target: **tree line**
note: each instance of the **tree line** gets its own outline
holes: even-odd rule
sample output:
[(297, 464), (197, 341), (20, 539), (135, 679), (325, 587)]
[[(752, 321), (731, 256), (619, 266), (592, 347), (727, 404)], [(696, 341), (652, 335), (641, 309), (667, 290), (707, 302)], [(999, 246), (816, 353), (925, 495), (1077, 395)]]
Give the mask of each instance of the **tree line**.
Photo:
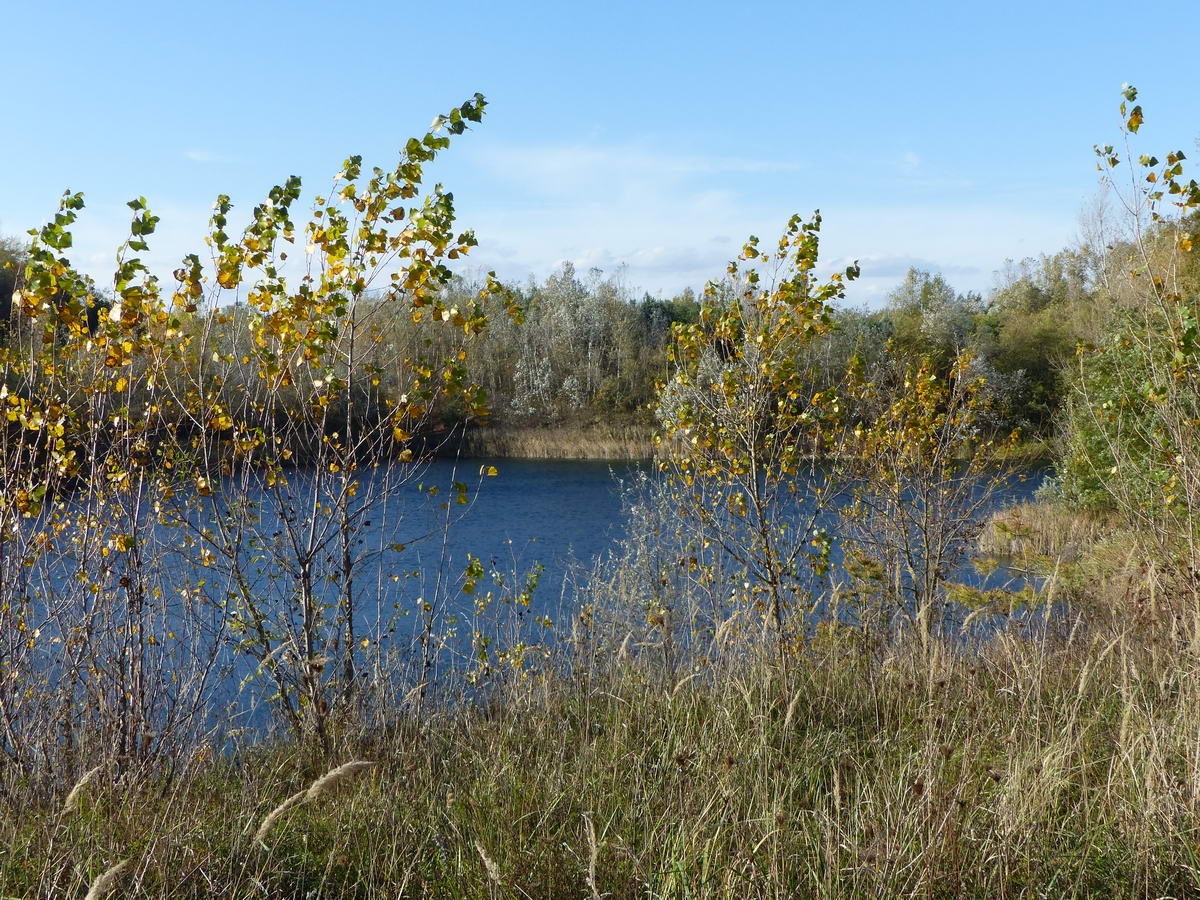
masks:
[[(944, 375), (960, 353), (971, 352), (973, 371), (987, 379), (991, 410), (987, 426), (998, 432), (1018, 428), (1031, 439), (1052, 437), (1064, 406), (1064, 369), (1080, 342), (1093, 342), (1099, 337), (1113, 251), (1085, 245), (1003, 265), (989, 293), (958, 292), (942, 274), (912, 267), (878, 309), (841, 304), (834, 309), (835, 328), (803, 352), (812, 355), (818, 380), (834, 380), (857, 354), (873, 367), (888, 360), (929, 357)], [(474, 337), (464, 368), (486, 402), (492, 422), (513, 426), (556, 427), (609, 423), (653, 426), (656, 388), (667, 376), (666, 351), (674, 326), (696, 322), (701, 301), (689, 287), (667, 299), (646, 294), (638, 298), (619, 278), (594, 269), (582, 274), (567, 262), (543, 280), (507, 286), (524, 317), (494, 320)], [(211, 335), (207, 351), (231, 357), (232, 363), (225, 375), (225, 392), (235, 399), (255, 377), (246, 345), (253, 310), (235, 300)], [(373, 319), (375, 355), (397, 351), (417, 355), (428, 340), (418, 322), (373, 311), (387, 300), (367, 294), (360, 301), (358, 316)], [(0, 319), (13, 319), (12, 296), (24, 264), (25, 246), (9, 238), (0, 253), (12, 266), (0, 270)], [(474, 279), (455, 276), (441, 288), (447, 308), (469, 305), (482, 286)], [(462, 403), (441, 402), (430, 427), (445, 428), (462, 421)], [(112, 304), (110, 292), (90, 286), (92, 321)]]

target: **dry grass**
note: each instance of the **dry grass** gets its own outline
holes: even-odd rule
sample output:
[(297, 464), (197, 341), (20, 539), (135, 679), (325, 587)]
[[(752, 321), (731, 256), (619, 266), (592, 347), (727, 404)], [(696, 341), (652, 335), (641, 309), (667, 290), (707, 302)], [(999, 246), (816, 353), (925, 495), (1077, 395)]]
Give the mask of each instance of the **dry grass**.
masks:
[(130, 860), (124, 860), (111, 867), (96, 878), (86, 895), (85, 900), (102, 900), (110, 895), (116, 888), (120, 879), (130, 864)]
[(255, 833), (255, 840), (261, 842), (280, 818), (293, 809), (302, 804), (314, 801), (341, 782), (374, 767), (375, 763), (371, 761), (360, 760), (346, 763), (331, 770), (313, 782), (309, 787), (290, 796), (266, 816)]
[(84, 773), (71, 789), (64, 800), (61, 814), (66, 815), (74, 811), (88, 786), (105, 768), (105, 764), (101, 764), (90, 769)]
[[(587, 610), (563, 636), (562, 656), (528, 655), (522, 669), (498, 661), (481, 684), (433, 690), (424, 704), (411, 703), (412, 689), (376, 690), (360, 721), (341, 716), (325, 742), (309, 737), (184, 744), (147, 762), (130, 760), (81, 735), (66, 752), (50, 729), (43, 736), (45, 771), (0, 766), (0, 897), (54, 897), (123, 890), (140, 897), (746, 898), (1195, 896), (1200, 888), (1200, 622), (1180, 603), (1178, 573), (1146, 561), (1135, 543), (1094, 523), (1070, 524), (1052, 510), (1021, 512), (1072, 540), (1099, 539), (1076, 554), (1073, 593), (1092, 597), (1092, 606), (1009, 626), (971, 647), (903, 640), (879, 645), (852, 627), (826, 621), (782, 666), (760, 615), (745, 607), (694, 632), (647, 619), (645, 596), (664, 585), (654, 552), (626, 553), (590, 583)], [(691, 599), (671, 581), (678, 623), (702, 621), (682, 608)], [(1038, 554), (1066, 546), (1031, 536)]]
[[(599, 654), (596, 665), (568, 676), (547, 671), (513, 683), (482, 705), (462, 701), (419, 721), (398, 714), (393, 728), (346, 738), (338, 753), (371, 754), (375, 777), (346, 784), (329, 803), (302, 801), (346, 777), (345, 765), (329, 772), (316, 750), (293, 744), (241, 749), (173, 778), (145, 773), (121, 791), (95, 798), (87, 814), (60, 819), (53, 797), (29, 789), (0, 815), (0, 892), (18, 897), (80, 894), (103, 860), (130, 858), (140, 874), (138, 896), (457, 897), (1131, 896), (1190, 895), (1200, 890), (1195, 849), (1200, 832), (1200, 660), (1165, 634), (1107, 626), (1039, 636), (1002, 634), (970, 654), (899, 647), (869, 660), (832, 633), (783, 673), (768, 660), (743, 651), (685, 671), (663, 672), (655, 653)], [(274, 841), (266, 854), (250, 836), (266, 818)], [(274, 797), (301, 798), (279, 815)]]

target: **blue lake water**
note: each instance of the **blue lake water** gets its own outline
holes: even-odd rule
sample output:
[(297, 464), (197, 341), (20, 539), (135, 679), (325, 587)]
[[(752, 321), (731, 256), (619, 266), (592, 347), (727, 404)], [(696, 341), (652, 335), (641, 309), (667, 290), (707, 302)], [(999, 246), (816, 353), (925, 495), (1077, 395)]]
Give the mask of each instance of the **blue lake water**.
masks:
[[(474, 600), (461, 594), (464, 571), (472, 557), (480, 562), (476, 595), (513, 593), (536, 566), (543, 570), (530, 607), (533, 612), (559, 612), (574, 599), (571, 575), (584, 576), (596, 561), (615, 548), (631, 524), (624, 519), (623, 484), (644, 473), (657, 478), (649, 463), (499, 459), (436, 460), (419, 469), (413, 479), (372, 504), (361, 491), (362, 513), (353, 533), (354, 591), (365, 628), (375, 627), (398, 611), (408, 617), (432, 599), (470, 610)], [(260, 486), (246, 485), (242, 497), (259, 508), (257, 520), (226, 543), (236, 549), (247, 591), (266, 609), (294, 608), (298, 577), (279, 514), (280, 502), (299, 510), (299, 530), (308, 529), (303, 512), (313, 502), (308, 473), (293, 471), (283, 499)], [(156, 564), (161, 585), (201, 584), (213, 607), (220, 608), (232, 585), (227, 556), (214, 566), (201, 560), (202, 542), (186, 542), (187, 529), (162, 535), (175, 549)], [(324, 602), (336, 603), (342, 587), (337, 579), (343, 551), (331, 518), (318, 516), (318, 528), (329, 529), (314, 557), (316, 592)], [(1011, 480), (996, 505), (1008, 505), (1029, 499), (1047, 475), (1044, 468), (1030, 468)], [(219, 520), (221, 508), (237, 495), (221, 491), (201, 510), (192, 510), (192, 535)], [(110, 557), (97, 577), (119, 595), (118, 585), (140, 576), (117, 557)], [(49, 570), (45, 586), (74, 584), (74, 556), (65, 553)], [(469, 502), (460, 505), (455, 482), (467, 483)], [(836, 514), (829, 512), (824, 527), (836, 530)], [(364, 482), (383, 477), (373, 469), (362, 476)], [(322, 506), (331, 502), (328, 495), (318, 492)], [(423, 489), (438, 487), (436, 497)]]
[[(543, 595), (559, 597), (563, 576), (574, 563), (586, 564), (613, 548), (626, 531), (622, 519), (621, 480), (628, 480), (640, 471), (650, 471), (648, 464), (624, 462), (562, 461), (500, 459), (492, 460), (438, 461), (432, 464), (423, 481), (446, 485), (455, 480), (474, 479), (479, 466), (496, 466), (498, 476), (484, 479), (469, 512), (452, 530), (451, 549), (460, 557), (469, 552), (505, 571), (521, 571), (536, 562), (546, 567), (541, 586)], [(1000, 507), (1030, 500), (1050, 471), (1042, 465), (1022, 469), (996, 500)], [(412, 548), (429, 562), (432, 551)]]
[[(436, 460), (420, 480), (442, 486), (444, 493), (455, 480), (477, 483), (479, 468), (496, 467), (497, 476), (484, 478), (473, 495), (471, 506), (451, 528), (449, 549), (457, 564), (469, 553), (500, 572), (521, 574), (537, 563), (545, 568), (538, 592), (546, 601), (561, 596), (564, 576), (573, 565), (586, 565), (612, 548), (623, 533), (620, 481), (650, 468), (647, 463), (621, 462), (505, 459), (471, 460), (456, 462)], [(425, 568), (438, 562), (439, 550), (436, 539), (412, 545), (413, 555)], [(432, 513), (417, 519), (423, 523), (436, 515)]]
[[(353, 535), (356, 634), (345, 636), (338, 605), (343, 587), (336, 574), (343, 549), (335, 529), (329, 531), (313, 558), (324, 645), (308, 652), (336, 655), (339, 641), (404, 652), (415, 668), (414, 681), (438, 676), (415, 665), (422, 649), (421, 630), (438, 635), (454, 666), (467, 664), (477, 630), (504, 626), (503, 614), (489, 618), (477, 609), (480, 600), (494, 594), (493, 612), (518, 616), (525, 629), (544, 616), (573, 615), (577, 598), (573, 576), (585, 577), (595, 561), (615, 548), (632, 524), (624, 519), (622, 485), (644, 472), (656, 479), (648, 463), (476, 459), (432, 461), (385, 501), (364, 507)], [(21, 568), (35, 607), (60, 610), (42, 625), (50, 648), (69, 637), (80, 618), (124, 616), (129, 586), (142, 580), (159, 600), (151, 616), (161, 634), (195, 634), (194, 653), (212, 637), (225, 647), (230, 689), (241, 691), (259, 664), (233, 645), (251, 631), (235, 620), (246, 615), (248, 597), (265, 618), (273, 646), (294, 655), (300, 652), (300, 610), (297, 573), (275, 503), (289, 504), (302, 525), (304, 507), (312, 508), (311, 473), (293, 470), (288, 494), (270, 496), (261, 485), (245, 485), (244, 499), (259, 508), (258, 518), (228, 544), (236, 549), (215, 564), (203, 561), (199, 543), (188, 544), (187, 536), (214, 525), (236, 494), (216, 493), (205, 509), (191, 508), (191, 525), (162, 526), (155, 545), (165, 549), (140, 573), (129, 567), (134, 554), (94, 555), (88, 564), (95, 595), (78, 579), (81, 559), (68, 551), (34, 568)], [(1032, 467), (1011, 481), (996, 503), (1007, 506), (1030, 498), (1048, 473)], [(528, 605), (512, 602), (532, 569), (545, 569)], [(243, 699), (251, 709), (273, 691), (269, 683), (259, 678)], [(464, 569), (472, 557), (480, 562), (473, 594), (463, 592)], [(455, 481), (470, 484), (469, 502), (459, 505)], [(963, 568), (963, 579), (985, 588), (993, 585)], [(363, 481), (389, 477), (392, 470), (375, 470), (362, 476)], [(103, 610), (95, 607), (92, 596), (107, 598)], [(335, 519), (320, 514), (314, 520), (326, 526)], [(438, 486), (436, 497), (416, 488)], [(656, 573), (645, 593), (658, 590)]]
[[(486, 572), (499, 574), (506, 582), (499, 587), (491, 578), (480, 579), (479, 593), (511, 594), (535, 564), (545, 568), (528, 610), (528, 615), (572, 616), (579, 601), (575, 578), (585, 579), (594, 562), (615, 548), (632, 524), (624, 519), (622, 488), (642, 472), (657, 478), (648, 463), (501, 459), (493, 460), (435, 461), (422, 476), (422, 483), (441, 485), (444, 499), (453, 481), (480, 482), (471, 505), (447, 533), (445, 544), (437, 529), (438, 505), (414, 506), (410, 497), (401, 501), (409, 512), (403, 525), (395, 528), (396, 540), (404, 541), (405, 528), (414, 533), (429, 529), (430, 538), (406, 545), (403, 577), (392, 585), (395, 598), (375, 621), (392, 621), (392, 637), (399, 642), (417, 625), (413, 603), (436, 592), (444, 599), (440, 611), (468, 616), (474, 600), (462, 596), (454, 579), (460, 576), (469, 554), (480, 559)], [(1036, 465), (1017, 472), (996, 498), (997, 507), (1030, 500), (1050, 470)], [(968, 562), (960, 566), (955, 579), (980, 588), (1020, 585), (1020, 579), (1005, 569), (982, 575)], [(837, 515), (831, 511), (822, 517), (825, 528), (837, 529)], [(494, 466), (499, 475), (478, 479), (478, 471)], [(836, 566), (842, 555), (836, 539), (831, 557)]]

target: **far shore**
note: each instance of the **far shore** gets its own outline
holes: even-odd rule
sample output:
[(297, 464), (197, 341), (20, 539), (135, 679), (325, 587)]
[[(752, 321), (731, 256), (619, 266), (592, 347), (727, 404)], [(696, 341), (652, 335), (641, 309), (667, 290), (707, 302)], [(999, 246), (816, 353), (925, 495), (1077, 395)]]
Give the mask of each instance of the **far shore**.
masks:
[[(438, 455), (459, 456), (466, 458), (507, 458), (614, 461), (648, 460), (655, 456), (654, 427), (648, 424), (596, 425), (489, 425), (471, 426), (459, 440), (442, 443)], [(1019, 442), (1002, 454), (1006, 462), (1033, 465), (1049, 462), (1053, 457), (1053, 450), (1046, 438), (1034, 437)]]
[(653, 428), (649, 426), (628, 425), (562, 426), (521, 426), (489, 425), (469, 429), (455, 447), (446, 446), (445, 450), (469, 458), (511, 458), (585, 460), (638, 460), (651, 458), (654, 454)]

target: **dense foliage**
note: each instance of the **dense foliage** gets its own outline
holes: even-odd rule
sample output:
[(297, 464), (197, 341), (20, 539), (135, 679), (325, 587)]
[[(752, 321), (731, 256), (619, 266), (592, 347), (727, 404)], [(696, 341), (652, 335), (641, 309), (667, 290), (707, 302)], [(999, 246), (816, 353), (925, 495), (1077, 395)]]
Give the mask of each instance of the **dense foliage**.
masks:
[[(888, 355), (914, 360), (927, 355), (941, 374), (948, 373), (960, 352), (971, 352), (976, 374), (986, 378), (992, 408), (987, 426), (999, 435), (1018, 427), (1030, 438), (1051, 436), (1064, 393), (1060, 370), (1073, 356), (1077, 341), (1095, 339), (1098, 281), (1091, 251), (1069, 250), (1007, 266), (998, 276), (996, 289), (986, 298), (956, 292), (941, 275), (912, 269), (879, 309), (856, 308), (841, 302), (830, 307), (833, 327), (802, 349), (810, 375), (822, 385), (836, 382), (857, 354), (871, 367)], [(524, 324), (508, 318), (494, 319), (474, 337), (472, 351), (463, 362), (465, 377), (479, 388), (494, 425), (571, 428), (609, 422), (652, 428), (657, 384), (667, 376), (666, 353), (673, 325), (697, 322), (702, 301), (688, 289), (669, 299), (632, 295), (619, 276), (594, 270), (582, 275), (567, 264), (541, 282), (506, 286), (514, 303), (524, 310)], [(366, 355), (411, 354), (431, 338), (421, 323), (401, 315), (372, 287), (357, 300), (356, 316), (372, 320), (372, 346), (363, 350)], [(230, 359), (222, 374), (231, 396), (258, 378), (248, 334), (256, 311), (243, 300), (224, 308), (225, 320), (207, 337), (219, 354)], [(456, 275), (441, 286), (431, 285), (445, 308), (467, 309), (487, 283)], [(445, 429), (463, 421), (465, 407), (448, 397), (436, 398), (426, 428)], [(0, 308), (12, 283), (20, 267), (0, 271)], [(112, 303), (110, 293), (90, 284), (87, 289), (101, 309)], [(385, 378), (376, 388), (389, 398), (403, 392)], [(333, 418), (346, 416), (339, 397), (330, 397)], [(448, 337), (434, 334), (433, 339), (444, 352)], [(371, 382), (375, 377), (364, 368), (359, 374)]]
[[(1073, 357), (1077, 341), (1094, 337), (1097, 284), (1090, 252), (1068, 250), (1008, 266), (998, 277), (997, 287), (987, 298), (957, 292), (939, 275), (913, 269), (879, 309), (852, 307), (842, 301), (830, 305), (831, 328), (797, 350), (815, 383), (834, 384), (857, 355), (870, 367), (881, 364), (884, 357), (931, 358), (940, 374), (948, 373), (960, 353), (970, 351), (975, 373), (987, 380), (991, 409), (987, 427), (999, 435), (1019, 427), (1028, 438), (1052, 436), (1063, 393), (1060, 368)], [(503, 326), (489, 329), (471, 363), (474, 378), (487, 388), (496, 421), (517, 425), (568, 425), (617, 420), (652, 424), (656, 383), (666, 378), (665, 355), (673, 325), (697, 322), (702, 300), (687, 290), (668, 301), (632, 297), (617, 279), (596, 271), (582, 279), (568, 265), (541, 283), (517, 291), (527, 319), (524, 327)], [(720, 290), (735, 293), (739, 288), (729, 279)]]

